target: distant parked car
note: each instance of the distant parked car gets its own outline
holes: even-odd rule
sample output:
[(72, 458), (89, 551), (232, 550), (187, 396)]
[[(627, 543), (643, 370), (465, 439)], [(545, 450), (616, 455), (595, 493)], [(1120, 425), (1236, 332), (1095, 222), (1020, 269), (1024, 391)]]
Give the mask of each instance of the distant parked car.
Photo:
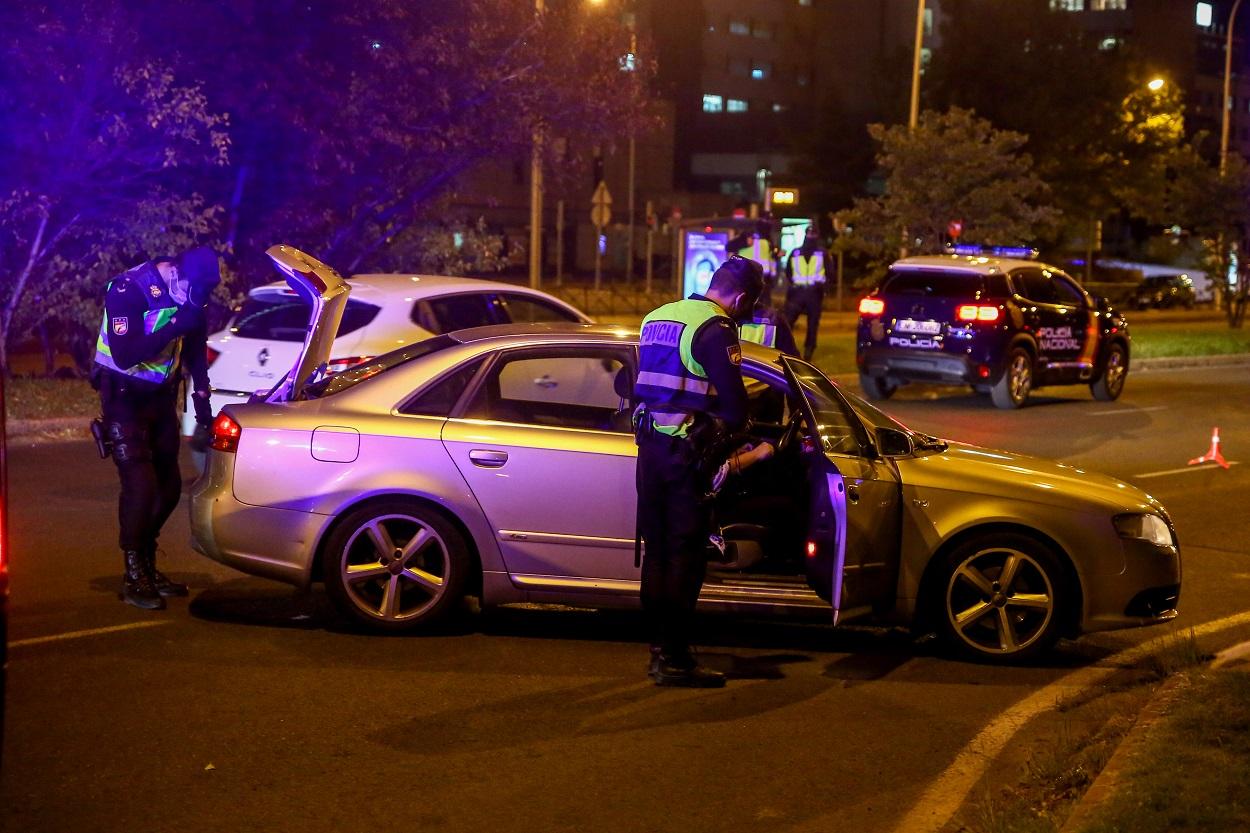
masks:
[(1185, 274), (1174, 275), (1156, 275), (1146, 277), (1136, 290), (1134, 297), (1134, 303), (1137, 309), (1143, 310), (1152, 308), (1165, 309), (1180, 307), (1191, 310), (1196, 302), (1196, 294), (1192, 280)]
[[(326, 372), (336, 373), (398, 347), (454, 330), (491, 324), (561, 322), (588, 323), (593, 320), (571, 305), (543, 292), (509, 284), (470, 278), (401, 274), (361, 274), (350, 278), (351, 296), (342, 315)], [(271, 389), (292, 365), (304, 345), (310, 317), (310, 307), (286, 283), (278, 282), (253, 289), (224, 329), (210, 336), (208, 344), (212, 390), (211, 404), (215, 412), (227, 404), (247, 402), (255, 391)], [(194, 432), (194, 414), (188, 401), (182, 428), (186, 436)]]

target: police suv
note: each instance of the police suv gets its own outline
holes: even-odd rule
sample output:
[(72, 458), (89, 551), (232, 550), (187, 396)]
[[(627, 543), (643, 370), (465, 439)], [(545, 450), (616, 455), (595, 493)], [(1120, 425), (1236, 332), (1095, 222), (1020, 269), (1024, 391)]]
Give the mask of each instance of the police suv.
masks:
[(947, 255), (907, 257), (894, 263), (880, 286), (860, 301), (856, 357), (862, 389), (870, 399), (888, 399), (901, 384), (915, 382), (970, 385), (980, 393), (988, 393), (999, 408), (1018, 408), (1024, 404), (1032, 389), (1046, 385), (1089, 383), (1095, 398), (1110, 401), (1119, 397), (1128, 373), (1131, 340), (1126, 322), (1103, 298), (1092, 297), (1059, 269), (1027, 259), (1034, 250), (957, 248)]

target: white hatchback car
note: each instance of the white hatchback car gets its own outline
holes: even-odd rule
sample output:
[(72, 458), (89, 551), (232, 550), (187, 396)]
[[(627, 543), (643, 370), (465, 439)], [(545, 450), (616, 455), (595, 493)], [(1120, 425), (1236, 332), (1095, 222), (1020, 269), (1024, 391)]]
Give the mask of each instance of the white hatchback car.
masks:
[[(555, 322), (592, 323), (592, 319), (574, 307), (543, 292), (506, 283), (459, 277), (398, 274), (359, 274), (350, 279), (351, 293), (335, 338), (327, 371), (338, 372), (404, 345), (455, 330), (492, 324)], [(223, 330), (208, 337), (212, 409), (248, 401), (255, 391), (271, 389), (293, 365), (303, 346), (309, 324), (310, 308), (286, 283), (280, 281), (251, 290), (243, 304)], [(190, 435), (195, 430), (194, 413), (188, 400), (182, 423), (183, 434)]]

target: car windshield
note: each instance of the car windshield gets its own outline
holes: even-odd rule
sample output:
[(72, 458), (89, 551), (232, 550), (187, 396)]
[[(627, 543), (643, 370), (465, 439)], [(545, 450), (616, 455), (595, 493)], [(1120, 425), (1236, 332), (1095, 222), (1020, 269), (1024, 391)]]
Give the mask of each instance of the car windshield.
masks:
[(329, 376), (307, 386), (305, 390), (305, 398), (320, 398), (342, 392), (355, 386), (361, 382), (416, 359), (424, 357), (458, 343), (448, 335), (442, 335), (413, 343), (377, 357), (339, 373)]
[(982, 276), (971, 272), (937, 269), (892, 269), (886, 279), (882, 287), (882, 293), (897, 295), (912, 295), (924, 297), (955, 298), (972, 298), (985, 287)]

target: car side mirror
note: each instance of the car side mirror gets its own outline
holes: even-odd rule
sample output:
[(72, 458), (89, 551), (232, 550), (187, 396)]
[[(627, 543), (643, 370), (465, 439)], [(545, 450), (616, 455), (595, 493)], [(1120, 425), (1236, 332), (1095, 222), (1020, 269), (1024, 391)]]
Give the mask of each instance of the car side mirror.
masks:
[(914, 453), (910, 437), (905, 432), (890, 428), (877, 428), (876, 436), (879, 453), (884, 457), (895, 456), (905, 456)]

